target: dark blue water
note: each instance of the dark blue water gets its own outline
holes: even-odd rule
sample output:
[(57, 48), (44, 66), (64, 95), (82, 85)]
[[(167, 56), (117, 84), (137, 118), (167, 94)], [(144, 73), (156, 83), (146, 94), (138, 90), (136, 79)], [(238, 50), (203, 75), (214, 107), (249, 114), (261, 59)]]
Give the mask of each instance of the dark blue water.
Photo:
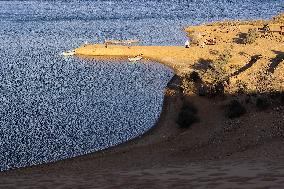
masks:
[(0, 1), (0, 170), (4, 170), (49, 162), (72, 157), (92, 152), (118, 144), (143, 134), (155, 124), (161, 111), (163, 100), (163, 90), (173, 74), (171, 70), (159, 64), (152, 62), (141, 62), (137, 64), (131, 64), (125, 61), (111, 61), (85, 60), (73, 57), (65, 59), (59, 55), (62, 51), (74, 48), (85, 42), (101, 42), (106, 39), (140, 39), (142, 44), (155, 45), (172, 45), (183, 44), (185, 38), (181, 28), (188, 25), (217, 20), (232, 19), (245, 19), (268, 18), (282, 11), (284, 7), (282, 0), (266, 1), (254, 0), (229, 1), (221, 0), (177, 1), (142, 0), (116, 1), (104, 1), (99, 1)]

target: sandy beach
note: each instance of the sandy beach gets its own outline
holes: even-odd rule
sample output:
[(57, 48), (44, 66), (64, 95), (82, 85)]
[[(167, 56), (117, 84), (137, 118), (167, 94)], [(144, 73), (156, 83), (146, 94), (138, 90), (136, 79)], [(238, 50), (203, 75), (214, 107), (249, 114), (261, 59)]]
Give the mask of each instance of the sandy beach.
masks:
[[(206, 119), (187, 130), (180, 130), (174, 121), (181, 103), (179, 98), (173, 97), (166, 97), (163, 111), (158, 124), (149, 132), (140, 138), (110, 149), (95, 153), (54, 163), (9, 171), (1, 173), (1, 181), (0, 188), (162, 188), (278, 188), (282, 188), (284, 182), (283, 147), (283, 135), (275, 130), (275, 126), (269, 126), (269, 120), (282, 121), (278, 123), (283, 126), (283, 111), (278, 112), (270, 111), (263, 113), (251, 115), (227, 123), (220, 120), (216, 122), (216, 116), (222, 112), (213, 110), (217, 110), (217, 105), (208, 109), (204, 108), (200, 113), (205, 115)], [(212, 106), (197, 97), (194, 101), (203, 105)], [(260, 139), (257, 130), (261, 128), (261, 133), (267, 133)]]
[[(280, 97), (271, 102), (271, 106), (263, 111), (258, 111), (253, 102), (246, 105), (247, 111), (243, 116), (233, 119), (229, 119), (224, 116), (224, 107), (231, 99), (238, 98), (242, 102), (249, 98), (257, 98), (250, 95), (263, 84), (257, 79), (254, 73), (266, 72), (272, 62), (277, 62), (270, 75), (273, 81), (273, 90), (284, 92), (284, 75), (283, 36), (277, 34), (277, 38), (260, 38), (254, 43), (250, 45), (238, 44), (233, 39), (241, 32), (247, 32), (249, 27), (260, 27), (256, 25), (238, 25), (234, 26), (214, 25), (212, 26), (201, 26), (196, 29), (207, 33), (208, 38), (218, 38), (216, 45), (194, 46), (187, 48), (180, 46), (118, 46), (110, 45), (106, 48), (103, 44), (84, 45), (74, 50), (79, 58), (95, 58), (92, 56), (112, 56), (123, 58), (135, 56), (142, 53), (144, 58), (159, 62), (172, 68), (176, 74), (165, 89), (165, 96), (163, 108), (159, 121), (149, 132), (139, 138), (109, 149), (83, 156), (52, 163), (2, 172), (0, 174), (0, 188), (118, 188), (271, 188), (283, 188), (284, 184), (284, 139), (284, 107)], [(196, 69), (196, 64), (202, 60), (217, 59), (219, 54), (230, 47), (232, 57), (226, 68), (234, 73), (239, 70), (238, 75), (234, 75), (231, 82), (232, 88), (226, 93), (224, 97), (208, 98), (193, 93), (183, 94), (178, 87), (181, 82), (181, 75)], [(192, 102), (198, 109), (199, 122), (186, 129), (180, 128), (176, 121), (184, 100)], [(250, 92), (246, 94), (236, 94), (234, 85), (237, 80), (246, 81)], [(260, 53), (261, 57), (255, 65), (246, 66), (251, 57)], [(262, 97), (272, 96), (272, 92), (264, 91), (255, 95)]]

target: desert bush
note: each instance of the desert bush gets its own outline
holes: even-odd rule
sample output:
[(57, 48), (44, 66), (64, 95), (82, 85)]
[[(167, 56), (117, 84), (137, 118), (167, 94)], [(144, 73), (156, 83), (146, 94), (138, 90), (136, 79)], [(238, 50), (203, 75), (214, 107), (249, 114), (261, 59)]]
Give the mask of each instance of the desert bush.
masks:
[(213, 64), (213, 60), (209, 59), (205, 59), (201, 58), (193, 65), (193, 69), (198, 70), (201, 72), (205, 72), (206, 71), (210, 68), (211, 68), (212, 64)]
[(215, 84), (216, 83), (223, 82), (227, 79), (228, 75), (227, 71), (226, 71), (225, 67), (228, 63), (230, 58), (232, 57), (231, 52), (230, 50), (226, 49), (219, 55), (218, 59), (213, 62), (212, 69), (214, 77), (212, 78)]
[(197, 86), (199, 95), (204, 96), (204, 95), (208, 95), (209, 97), (213, 97), (217, 95), (223, 95), (226, 84), (229, 82), (229, 74), (227, 71), (226, 67), (231, 57), (232, 57), (230, 49), (227, 49), (222, 52), (221, 52), (216, 60), (206, 59), (200, 59), (195, 65), (195, 69), (199, 70), (199, 72), (191, 72), (189, 76), (188, 75), (189, 80), (194, 82), (198, 82), (199, 86)]
[(210, 49), (209, 48), (209, 53), (213, 55), (216, 55), (220, 52), (218, 50)]
[(211, 94), (216, 95), (222, 95), (224, 94), (225, 86), (229, 81), (229, 74), (225, 67), (228, 63), (231, 57), (232, 57), (230, 49), (226, 49), (219, 55), (218, 59), (214, 61), (212, 67), (211, 72), (209, 72), (211, 76), (212, 85), (211, 88)]
[(225, 113), (226, 117), (230, 118), (230, 119), (239, 117), (246, 113), (246, 109), (245, 108), (240, 102), (236, 100), (233, 100), (227, 105)]
[(199, 76), (198, 72), (194, 71), (188, 74), (188, 78), (190, 81), (197, 82), (201, 80), (200, 76)]
[(198, 73), (199, 72), (193, 71), (188, 73), (187, 73), (181, 76), (181, 84), (182, 92), (185, 94), (191, 93), (191, 92), (195, 93), (197, 92), (196, 85), (197, 82), (201, 82), (202, 81)]
[(220, 52), (218, 59), (217, 58), (218, 63), (222, 65), (226, 65), (229, 61), (229, 60), (232, 56), (231, 54), (231, 50), (227, 49), (225, 49), (221, 54)]
[(198, 112), (197, 108), (191, 103), (187, 102), (188, 103), (184, 103), (178, 116), (177, 123), (181, 128), (188, 128), (193, 124), (199, 121), (199, 118), (197, 114)]
[(210, 82), (210, 87), (208, 87), (208, 94), (210, 94), (210, 96), (223, 95), (224, 93), (225, 86), (228, 81), (229, 75), (225, 67), (229, 61), (229, 60), (231, 57), (231, 55), (230, 50), (224, 50), (219, 56), (217, 60), (213, 61), (213, 63), (210, 67), (205, 73), (208, 78), (208, 79)]
[(247, 84), (243, 81), (242, 80), (238, 80), (236, 81), (237, 93), (240, 94), (245, 94), (248, 90)]
[(200, 84), (197, 89), (197, 92), (199, 96), (206, 96), (207, 92), (207, 87), (205, 86), (206, 85)]
[(246, 33), (243, 39), (243, 43), (246, 44), (253, 44), (259, 36), (257, 29), (253, 28), (255, 29), (249, 29), (248, 33)]
[(217, 82), (219, 83), (214, 83), (208, 86), (207, 89), (206, 95), (209, 97), (215, 97), (219, 95), (219, 96), (223, 96), (224, 95), (225, 87), (223, 82)]
[(265, 110), (269, 107), (269, 103), (267, 99), (259, 97), (256, 99), (256, 107), (260, 110)]
[(186, 76), (185, 76), (181, 78), (181, 85), (182, 93), (186, 95), (187, 94), (192, 93), (190, 92), (195, 92), (196, 88), (195, 90), (195, 86), (194, 82), (189, 80)]

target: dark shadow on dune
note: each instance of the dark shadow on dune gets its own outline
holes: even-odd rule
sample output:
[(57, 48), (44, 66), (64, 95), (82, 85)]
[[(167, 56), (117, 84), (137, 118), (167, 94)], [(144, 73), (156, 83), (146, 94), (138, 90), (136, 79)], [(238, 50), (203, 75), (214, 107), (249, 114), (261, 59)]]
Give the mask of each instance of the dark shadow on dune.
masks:
[(244, 66), (232, 74), (231, 76), (236, 76), (245, 71), (254, 65), (262, 56), (260, 55), (255, 55), (253, 56), (252, 56), (249, 62)]
[(284, 59), (284, 52), (278, 51), (273, 50), (273, 51), (276, 55), (276, 57), (272, 59), (271, 59), (270, 63), (271, 62), (268, 69), (268, 72), (273, 73), (274, 73), (274, 72), (277, 67)]
[(251, 56), (247, 53), (242, 51), (243, 52), (239, 52), (239, 55), (248, 57)]
[(239, 33), (238, 36), (239, 37), (233, 38), (233, 42), (237, 43), (238, 44), (244, 44), (244, 42), (243, 42), (245, 37), (246, 37), (247, 34), (245, 33)]
[(177, 91), (182, 92), (181, 81), (180, 75), (179, 77), (176, 73), (169, 82), (167, 86), (167, 88), (173, 90)]
[(212, 69), (211, 63), (212, 65), (213, 61), (209, 59), (206, 59), (200, 58), (197, 63), (196, 62), (193, 66), (193, 69), (201, 71), (205, 71), (209, 69)]

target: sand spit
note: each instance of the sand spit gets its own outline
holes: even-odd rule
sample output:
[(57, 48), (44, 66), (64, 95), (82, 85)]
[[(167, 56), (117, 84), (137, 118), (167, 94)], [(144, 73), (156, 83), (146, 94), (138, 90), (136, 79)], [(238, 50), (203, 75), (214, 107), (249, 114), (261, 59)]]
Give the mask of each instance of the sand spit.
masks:
[[(108, 45), (107, 48), (101, 44), (96, 44), (84, 45), (75, 49), (76, 55), (82, 57), (95, 56), (108, 58), (109, 57), (118, 57), (123, 58), (132, 57), (141, 54), (143, 58), (157, 61), (170, 67), (178, 74), (186, 72), (193, 69), (193, 66), (201, 60), (215, 60), (221, 52), (229, 49), (232, 56), (231, 60), (227, 66), (236, 68), (240, 67), (248, 61), (251, 56), (261, 54), (262, 56), (261, 60), (267, 60), (274, 59), (278, 52), (284, 52), (283, 37), (282, 35), (275, 40), (268, 38), (259, 38), (256, 43), (248, 45), (243, 44), (239, 44), (234, 41), (239, 32), (248, 32), (248, 27), (242, 27), (242, 30), (232, 30), (232, 32), (225, 35), (221, 33), (222, 38), (219, 37), (215, 45), (198, 46), (194, 45), (189, 48), (185, 48), (182, 46), (130, 46)], [(204, 40), (213, 38), (215, 35), (219, 36), (220, 31), (214, 29), (217, 26), (200, 26), (204, 30), (208, 32)], [(223, 29), (222, 31), (227, 29)]]
[(107, 57), (111, 56), (128, 58), (126, 57), (133, 57), (140, 54), (144, 54), (141, 57), (155, 61), (161, 62), (177, 71), (180, 70), (180, 66), (183, 64), (189, 65), (187, 64), (198, 58), (198, 54), (201, 52), (196, 51), (194, 54), (194, 49), (186, 49), (180, 46), (132, 46), (130, 47), (126, 46), (112, 45), (108, 45), (107, 48), (103, 45), (99, 44), (92, 45), (84, 45), (74, 50), (77, 56), (102, 56)]

